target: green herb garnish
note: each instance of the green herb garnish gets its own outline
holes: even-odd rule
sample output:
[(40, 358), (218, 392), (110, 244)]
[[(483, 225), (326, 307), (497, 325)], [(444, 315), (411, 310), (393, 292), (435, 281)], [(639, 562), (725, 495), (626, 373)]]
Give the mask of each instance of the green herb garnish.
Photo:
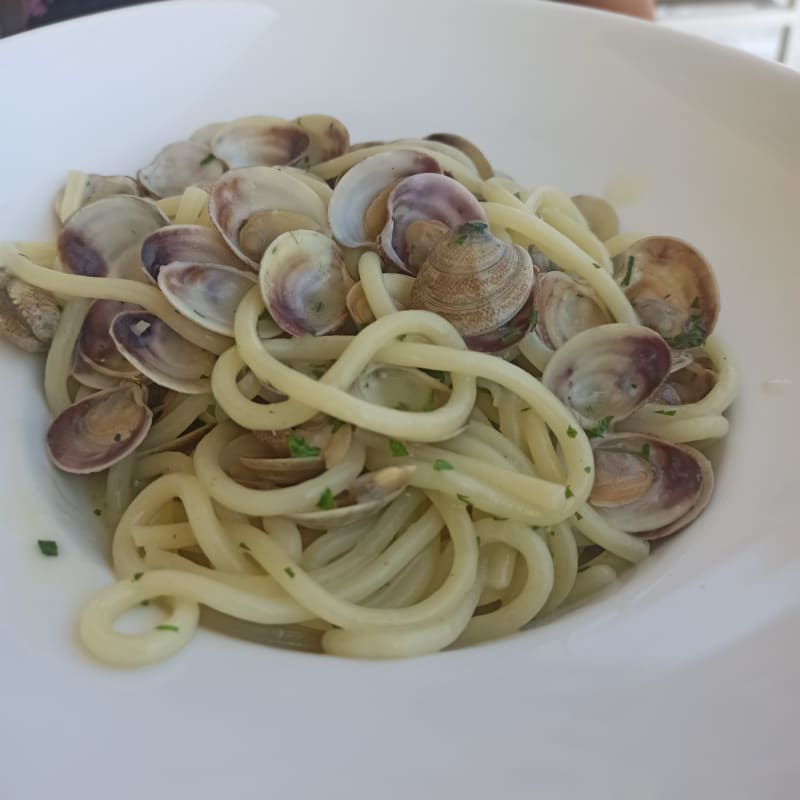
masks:
[(268, 311), (264, 310), (258, 317), (258, 321), (263, 321), (270, 320), (271, 322), (271, 317)]
[(409, 406), (406, 403), (402, 402), (398, 402), (395, 406), (396, 410), (407, 411), (409, 410)]
[(209, 164), (216, 159), (213, 153), (209, 153), (206, 157), (201, 160), (200, 165), (204, 166)]
[(144, 573), (142, 572), (136, 572), (132, 577), (132, 581), (135, 582), (139, 581), (142, 577)]
[(603, 269), (602, 265), (599, 264), (595, 262), (592, 262), (593, 267), (596, 269)]
[(538, 323), (538, 310), (534, 308), (531, 313), (529, 321), (529, 325), (530, 331), (534, 329)]
[(250, 551), (250, 547), (248, 546), (246, 542), (240, 542), (239, 545), (240, 548), (245, 551)]
[(641, 457), (647, 461), (651, 460), (650, 459), (651, 447), (649, 443), (645, 443), (641, 450)]
[(209, 403), (206, 410), (208, 415), (215, 417), (216, 415), (216, 405), (213, 403), (210, 404)]
[(343, 424), (343, 421), (337, 418), (331, 418), (331, 431), (334, 433), (340, 429)]
[(629, 286), (632, 276), (633, 267), (634, 263), (634, 256), (628, 256), (626, 267), (626, 272), (624, 277), (621, 282), (621, 286), (625, 287)]
[(488, 227), (488, 223), (478, 222), (466, 222), (461, 226), (461, 230), (466, 230), (475, 232), (480, 233), (485, 231)]
[(574, 494), (570, 486), (568, 484), (565, 488), (565, 495), (566, 499), (571, 499), (574, 495)]
[(455, 469), (448, 461), (441, 459), (436, 459), (433, 464), (434, 470), (439, 471), (449, 471)]
[(407, 449), (403, 443), (399, 441), (391, 439), (389, 443), (390, 450), (394, 458), (395, 457), (402, 457), (408, 455)]
[(93, 509), (93, 514), (98, 517), (102, 516), (102, 510), (98, 508), (94, 508), (96, 509)]
[(467, 235), (466, 234), (462, 234), (462, 235), (457, 236), (454, 241), (457, 245), (464, 245), (467, 239)]
[(316, 313), (320, 313), (324, 307), (324, 305), (322, 301), (318, 301), (315, 305), (314, 309)]
[(457, 494), (457, 498), (463, 503), (469, 505), (471, 501), (469, 497), (463, 494), (458, 493), (460, 494)]
[(52, 540), (38, 540), (37, 543), (40, 550), (43, 555), (51, 557), (55, 557), (58, 556), (58, 546), (56, 542)]
[(285, 567), (284, 571), (290, 578), (294, 578), (295, 574), (294, 570), (290, 567)]
[(522, 198), (520, 192), (519, 193), (518, 191), (513, 193), (514, 195), (517, 199), (522, 200)]
[(691, 308), (696, 309), (700, 309), (701, 307), (699, 297), (695, 297), (690, 306)]
[(331, 488), (326, 488), (317, 502), (317, 507), (323, 510), (328, 510), (335, 507), (335, 501)]
[(299, 458), (318, 457), (321, 451), (320, 448), (308, 444), (305, 439), (294, 434), (291, 434), (288, 439), (288, 444), (292, 457)]
[(567, 434), (569, 438), (576, 438), (578, 434), (577, 430), (572, 426), (570, 425), (567, 430)]
[(581, 512), (575, 512), (575, 516), (576, 520), (581, 521), (583, 518), (582, 514), (579, 513)]
[(428, 369), (421, 370), (433, 378), (443, 383), (445, 379), (445, 373), (444, 371)]
[(179, 628), (177, 626), (169, 624), (161, 624), (156, 626), (156, 630), (175, 632), (179, 632)]
[(591, 466), (587, 466), (585, 467), (584, 468), (584, 472), (588, 474), (590, 474), (592, 470)]
[(693, 315), (689, 319), (685, 326), (683, 331), (677, 336), (667, 340), (668, 344), (677, 349), (685, 349), (699, 347), (704, 343), (706, 336), (705, 321), (701, 315)]
[(673, 416), (677, 413), (676, 410), (672, 409), (674, 410), (658, 410), (653, 413), (655, 413), (660, 415), (672, 417)]
[(589, 438), (597, 438), (601, 437), (607, 433), (613, 420), (613, 416), (607, 416), (601, 420), (592, 428), (584, 429)]
[(514, 330), (509, 330), (501, 336), (500, 341), (505, 344), (506, 344), (518, 338), (519, 332)]
[(508, 521), (508, 518), (503, 518), (492, 515), (490, 515), (492, 520), (501, 522), (506, 521)]

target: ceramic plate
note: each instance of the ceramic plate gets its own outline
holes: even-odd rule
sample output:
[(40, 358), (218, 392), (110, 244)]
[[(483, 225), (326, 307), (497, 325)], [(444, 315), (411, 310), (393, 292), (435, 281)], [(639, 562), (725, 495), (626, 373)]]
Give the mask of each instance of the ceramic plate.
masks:
[[(344, 120), (358, 140), (455, 130), (480, 143), (495, 164), (531, 186), (544, 183), (607, 196), (619, 205), (625, 228), (683, 236), (701, 249), (718, 272), (723, 300), (720, 326), (744, 378), (718, 471), (718, 489), (706, 514), (603, 598), (549, 625), (491, 645), (397, 663), (363, 663), (264, 649), (204, 631), (170, 662), (138, 672), (108, 669), (87, 658), (76, 638), (76, 618), (87, 597), (110, 581), (108, 542), (74, 482), (51, 470), (41, 445), (47, 419), (41, 388), (41, 364), (1, 346), (0, 547), (0, 797), (135, 800), (145, 797), (432, 798), (788, 798), (798, 796), (797, 720), (800, 692), (800, 548), (794, 503), (798, 498), (797, 410), (800, 406), (799, 219), (800, 80), (788, 70), (630, 19), (522, 0), (208, 2), (150, 4), (43, 29), (0, 42), (0, 239), (30, 239), (49, 233), (51, 199), (68, 168), (130, 174), (168, 141), (181, 138), (204, 122), (253, 113), (329, 112)], [(45, 560), (36, 549), (36, 538), (58, 539), (62, 557)]]

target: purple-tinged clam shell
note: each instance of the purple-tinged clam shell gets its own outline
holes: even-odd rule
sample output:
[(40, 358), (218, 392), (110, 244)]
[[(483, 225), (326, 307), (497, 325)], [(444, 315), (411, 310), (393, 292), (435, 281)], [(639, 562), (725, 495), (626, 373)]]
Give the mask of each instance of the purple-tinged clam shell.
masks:
[(306, 133), (309, 138), (309, 144), (306, 152), (299, 163), (303, 166), (308, 167), (340, 156), (348, 151), (350, 144), (349, 131), (343, 123), (334, 117), (322, 114), (306, 114), (292, 121)]
[(172, 143), (166, 146), (159, 152), (151, 163), (141, 169), (138, 174), (139, 182), (150, 194), (158, 198), (162, 198), (181, 194), (189, 186), (210, 184), (219, 178), (226, 169), (226, 165), (212, 154), (208, 146), (199, 142), (186, 140)]
[(271, 166), (293, 164), (299, 161), (305, 154), (308, 149), (310, 140), (308, 134), (298, 125), (279, 118), (263, 116), (254, 116), (234, 120), (218, 130), (213, 138), (211, 145), (213, 154), (232, 168), (256, 166)]
[(114, 378), (133, 378), (139, 373), (119, 351), (110, 334), (111, 325), (115, 317), (124, 311), (140, 310), (138, 306), (123, 302), (102, 299), (93, 302), (87, 311), (76, 346), (80, 358), (89, 366), (99, 373)]

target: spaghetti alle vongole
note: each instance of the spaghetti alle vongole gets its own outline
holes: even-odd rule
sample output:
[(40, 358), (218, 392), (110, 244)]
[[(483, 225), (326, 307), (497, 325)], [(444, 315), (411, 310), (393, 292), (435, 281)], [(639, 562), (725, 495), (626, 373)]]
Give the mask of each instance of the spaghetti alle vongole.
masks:
[[(6, 243), (0, 250), (0, 283), (6, 297), (0, 332), (27, 350), (47, 350), (43, 389), (54, 419), (46, 438), (51, 459), (61, 470), (105, 476), (104, 516), (113, 533), (114, 584), (91, 597), (80, 619), (80, 639), (97, 658), (111, 664), (136, 667), (171, 656), (188, 643), (201, 619), (266, 643), (355, 657), (407, 657), (506, 636), (600, 590), (649, 552), (651, 542), (684, 528), (705, 508), (713, 487), (712, 467), (697, 445), (727, 434), (725, 411), (736, 395), (736, 375), (714, 330), (720, 305), (714, 274), (696, 250), (677, 239), (620, 233), (615, 213), (604, 201), (543, 186), (532, 191), (497, 175), (474, 144), (450, 134), (351, 147), (346, 127), (333, 118), (310, 114), (293, 121), (255, 116), (204, 129), (161, 152), (135, 179), (71, 172), (55, 206), (62, 225), (57, 242)], [(150, 600), (164, 608), (164, 620), (143, 634), (120, 633), (114, 625), (123, 614)]]

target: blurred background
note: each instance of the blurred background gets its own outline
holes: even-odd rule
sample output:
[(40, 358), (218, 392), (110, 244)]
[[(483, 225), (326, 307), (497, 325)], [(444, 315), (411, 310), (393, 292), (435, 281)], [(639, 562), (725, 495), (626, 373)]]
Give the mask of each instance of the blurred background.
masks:
[[(657, 24), (696, 35), (745, 51), (762, 58), (778, 61), (800, 70), (800, 0), (655, 0), (655, 20)], [(156, 0), (141, 0), (137, 3), (123, 0), (0, 0), (0, 36), (8, 35), (82, 15)], [(603, 0), (575, 0), (588, 5), (604, 5)]]

